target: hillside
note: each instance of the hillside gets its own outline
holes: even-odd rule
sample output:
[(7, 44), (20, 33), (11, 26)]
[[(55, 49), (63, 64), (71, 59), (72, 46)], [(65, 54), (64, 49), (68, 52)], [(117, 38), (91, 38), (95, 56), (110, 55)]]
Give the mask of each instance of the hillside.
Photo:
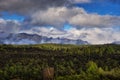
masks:
[(54, 77), (55, 80), (120, 80), (120, 45), (79, 45), (81, 46), (75, 45), (71, 45), (53, 44), (43, 44), (39, 45), (0, 45), (0, 80), (11, 80), (15, 79), (20, 80), (42, 80), (43, 76), (43, 74), (42, 72), (44, 68), (53, 67), (55, 72)]

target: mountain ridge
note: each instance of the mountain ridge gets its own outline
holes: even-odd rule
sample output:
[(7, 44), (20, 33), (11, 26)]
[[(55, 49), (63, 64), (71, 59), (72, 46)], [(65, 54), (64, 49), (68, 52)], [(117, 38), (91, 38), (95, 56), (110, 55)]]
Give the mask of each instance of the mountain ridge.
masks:
[(43, 36), (36, 34), (21, 33), (17, 33), (17, 34), (12, 33), (8, 34), (9, 33), (2, 33), (4, 32), (0, 33), (1, 34), (0, 39), (0, 44), (36, 44), (49, 43), (64, 44), (77, 44), (75, 45), (89, 44), (87, 41), (84, 41), (80, 39), (74, 40), (73, 39), (61, 38), (58, 37), (58, 38), (49, 37)]

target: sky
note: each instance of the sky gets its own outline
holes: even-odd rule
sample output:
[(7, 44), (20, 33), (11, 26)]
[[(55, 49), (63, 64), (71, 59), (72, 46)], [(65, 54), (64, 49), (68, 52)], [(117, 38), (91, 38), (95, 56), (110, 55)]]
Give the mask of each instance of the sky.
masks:
[(0, 31), (3, 31), (7, 33), (20, 33), (24, 32), (25, 33), (36, 34), (54, 38), (61, 37), (72, 39), (77, 40), (75, 39), (80, 39), (86, 41), (87, 41), (92, 44), (103, 44), (110, 43), (116, 41), (120, 41), (120, 0), (0, 0)]

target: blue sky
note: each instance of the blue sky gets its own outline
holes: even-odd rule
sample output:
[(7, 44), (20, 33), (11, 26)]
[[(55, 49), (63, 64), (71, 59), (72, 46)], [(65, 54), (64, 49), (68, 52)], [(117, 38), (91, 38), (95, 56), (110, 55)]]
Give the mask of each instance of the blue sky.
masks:
[(74, 5), (78, 7), (83, 7), (87, 12), (92, 13), (97, 13), (101, 15), (109, 15), (107, 14), (111, 15), (114, 15), (119, 16), (120, 14), (120, 4), (117, 4), (106, 1), (102, 2), (98, 2), (88, 3), (78, 4), (80, 3)]
[(24, 21), (25, 16), (20, 15), (18, 14), (6, 12), (2, 11), (4, 12), (1, 12), (2, 18), (8, 20), (16, 20), (21, 22)]

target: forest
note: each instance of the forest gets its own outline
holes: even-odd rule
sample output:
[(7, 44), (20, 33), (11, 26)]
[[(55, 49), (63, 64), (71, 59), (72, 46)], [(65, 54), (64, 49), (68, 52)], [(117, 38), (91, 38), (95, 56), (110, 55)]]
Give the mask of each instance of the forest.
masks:
[(109, 44), (99, 45), (71, 45), (55, 44), (42, 44), (38, 45), (0, 45), (0, 80), (43, 80), (43, 70), (46, 68), (52, 67), (54, 70), (54, 76), (53, 80), (120, 80), (120, 45)]

